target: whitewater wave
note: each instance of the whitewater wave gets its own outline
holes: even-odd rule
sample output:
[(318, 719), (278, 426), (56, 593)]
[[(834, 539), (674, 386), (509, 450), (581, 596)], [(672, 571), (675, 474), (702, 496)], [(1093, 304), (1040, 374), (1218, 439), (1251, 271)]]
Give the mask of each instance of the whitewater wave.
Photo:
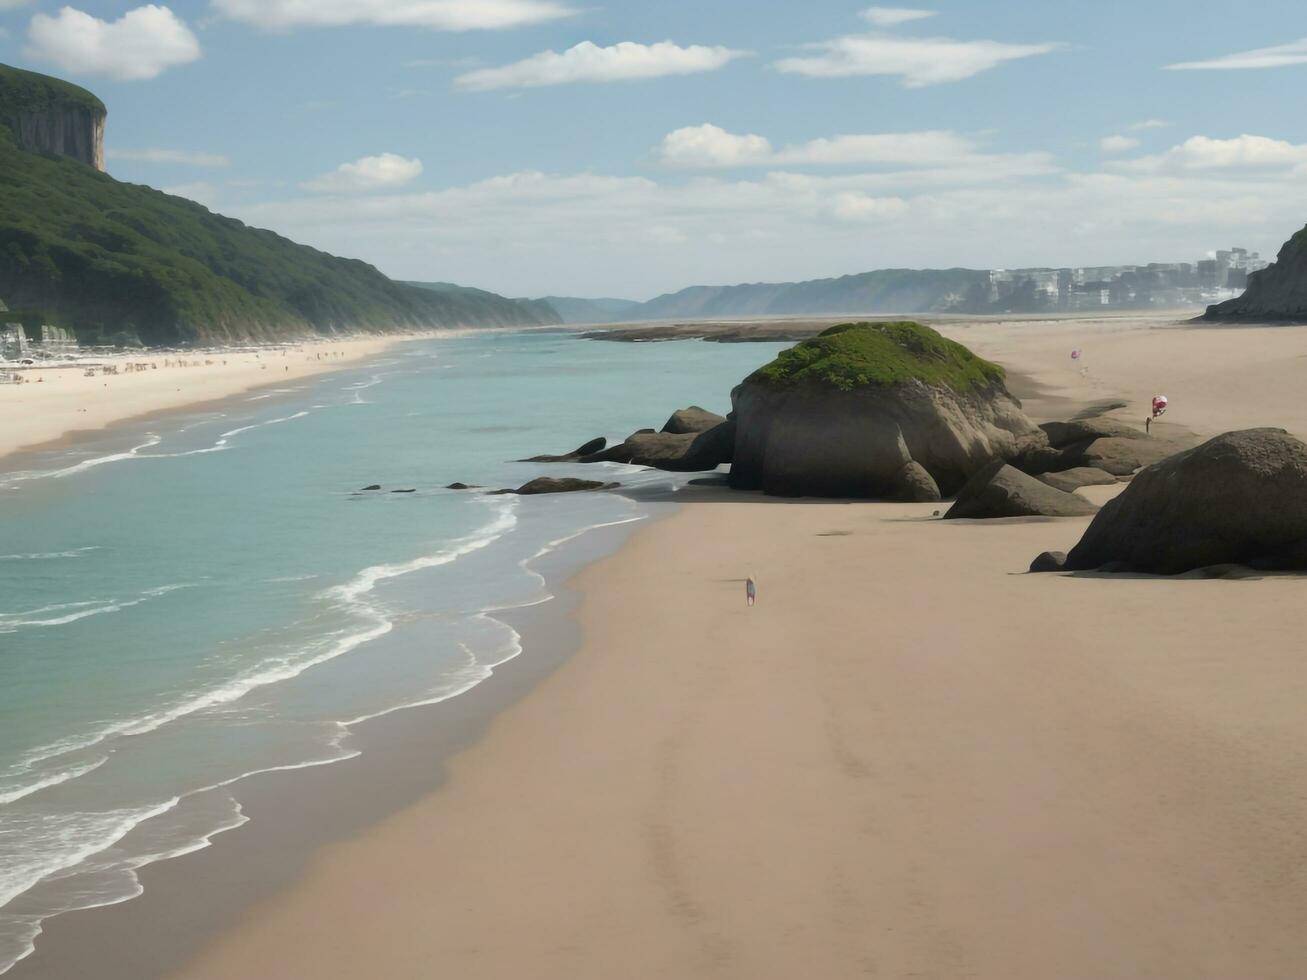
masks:
[(92, 551), (101, 550), (101, 546), (89, 546), (58, 552), (52, 552), (0, 555), (0, 561), (26, 561), (77, 558)]
[[(65, 625), (98, 615), (118, 612), (125, 609), (137, 606), (175, 591), (194, 587), (194, 583), (180, 583), (146, 590), (133, 600), (87, 600), (74, 602), (53, 604), (34, 609), (11, 613), (0, 613), (0, 634), (13, 633), (26, 628), (45, 628)], [(49, 618), (29, 618), (51, 614), (59, 614)]]

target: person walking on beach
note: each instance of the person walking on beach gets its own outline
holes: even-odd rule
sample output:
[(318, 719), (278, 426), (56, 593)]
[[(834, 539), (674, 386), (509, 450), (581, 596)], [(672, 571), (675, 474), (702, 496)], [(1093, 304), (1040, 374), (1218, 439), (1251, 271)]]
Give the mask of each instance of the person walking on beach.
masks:
[(746, 595), (747, 605), (751, 607), (755, 605), (757, 593), (757, 588), (756, 583), (753, 577), (749, 576), (746, 580)]

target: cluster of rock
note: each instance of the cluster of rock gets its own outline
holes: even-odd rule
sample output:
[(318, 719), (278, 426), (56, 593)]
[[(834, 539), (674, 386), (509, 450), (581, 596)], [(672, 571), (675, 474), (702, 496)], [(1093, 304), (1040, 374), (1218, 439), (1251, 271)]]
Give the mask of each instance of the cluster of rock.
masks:
[(1049, 552), (1036, 559), (1031, 571), (1086, 570), (1177, 574), (1204, 568), (1225, 575), (1233, 565), (1265, 570), (1307, 570), (1307, 445), (1281, 429), (1261, 428), (1226, 433), (1143, 469), (1123, 492), (1103, 507), (1069, 555)]

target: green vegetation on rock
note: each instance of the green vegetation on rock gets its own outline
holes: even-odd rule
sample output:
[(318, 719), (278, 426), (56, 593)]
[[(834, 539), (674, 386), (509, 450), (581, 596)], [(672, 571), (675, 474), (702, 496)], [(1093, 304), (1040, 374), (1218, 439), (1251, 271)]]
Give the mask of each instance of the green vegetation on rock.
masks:
[(104, 103), (91, 92), (73, 84), (57, 78), (0, 64), (0, 120), (8, 121), (11, 114), (21, 112), (32, 112), (73, 107), (85, 109), (103, 116), (107, 110)]
[(917, 382), (964, 392), (1003, 381), (1003, 368), (982, 359), (962, 345), (941, 336), (937, 331), (914, 321), (848, 323), (832, 327), (817, 336), (781, 353), (774, 361), (755, 372), (746, 382), (758, 382), (777, 387), (813, 386), (847, 391), (869, 386), (883, 387)]
[[(72, 329), (84, 343), (133, 338), (150, 345), (281, 340), (294, 336), (434, 327), (534, 325), (559, 322), (553, 311), (477, 290), (426, 290), (395, 282), (365, 262), (337, 257), (211, 212), (197, 203), (142, 186), (124, 183), (68, 157), (23, 150), (9, 125), (0, 125), (0, 295), (15, 308), (40, 312), (51, 323)], [(0, 74), (0, 122), (27, 112), (33, 107), (67, 106), (66, 99), (103, 112), (103, 105), (90, 93), (52, 78), (5, 67)]]

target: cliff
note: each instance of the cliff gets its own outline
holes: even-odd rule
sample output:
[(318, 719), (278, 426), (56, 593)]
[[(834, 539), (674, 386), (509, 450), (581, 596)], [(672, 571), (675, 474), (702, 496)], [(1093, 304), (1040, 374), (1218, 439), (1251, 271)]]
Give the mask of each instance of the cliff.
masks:
[(1282, 247), (1275, 262), (1266, 268), (1250, 275), (1246, 291), (1237, 298), (1208, 307), (1203, 319), (1216, 321), (1271, 322), (1278, 321), (1307, 322), (1307, 227), (1291, 237)]
[(90, 92), (62, 80), (0, 64), (0, 120), (12, 133), (19, 147), (30, 152), (50, 153), (70, 158), (99, 170), (104, 171), (104, 134), (107, 111), (103, 103)]
[(6, 68), (0, 76), (0, 226), (0, 294), (18, 309), (40, 310), (49, 322), (73, 330), (82, 342), (138, 342), (167, 345), (280, 340), (307, 335), (445, 327), (540, 325), (560, 322), (548, 305), (525, 304), (478, 290), (424, 289), (392, 281), (370, 264), (325, 253), (212, 212), (197, 203), (142, 186), (120, 182), (88, 165), (98, 157), (105, 109), (90, 93), (54, 79)]

